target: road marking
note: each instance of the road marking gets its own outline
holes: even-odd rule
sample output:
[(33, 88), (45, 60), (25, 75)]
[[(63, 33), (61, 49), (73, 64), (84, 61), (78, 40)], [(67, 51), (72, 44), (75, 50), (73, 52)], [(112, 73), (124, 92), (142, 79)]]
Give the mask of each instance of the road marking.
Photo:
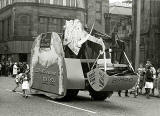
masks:
[[(21, 92), (15, 91), (17, 92), (13, 92), (21, 95), (23, 95), (23, 93)], [(12, 92), (12, 90), (8, 89), (5, 90), (11, 92)], [(27, 95), (30, 96), (32, 95)]]
[[(81, 108), (69, 105), (57, 102), (50, 100), (46, 100), (49, 102), (61, 105), (65, 106), (76, 109), (80, 110), (91, 113), (95, 114), (96, 112), (89, 110), (88, 110)], [(17, 92), (13, 92), (15, 93), (23, 95), (23, 93), (21, 92), (15, 91)], [(13, 91), (9, 89), (8, 89), (5, 90), (11, 92)], [(32, 95), (27, 95), (30, 96)]]
[(49, 102), (61, 105), (65, 106), (76, 109), (80, 110), (91, 113), (95, 114), (96, 112), (89, 110), (88, 110), (81, 108), (69, 105), (57, 102), (50, 100), (46, 100)]

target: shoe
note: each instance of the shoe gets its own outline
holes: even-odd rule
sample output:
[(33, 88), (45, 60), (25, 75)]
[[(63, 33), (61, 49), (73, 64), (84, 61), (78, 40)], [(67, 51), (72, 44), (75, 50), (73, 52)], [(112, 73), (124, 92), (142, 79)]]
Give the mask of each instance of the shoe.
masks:
[(14, 90), (12, 90), (12, 92), (17, 92)]
[(150, 99), (150, 96), (148, 95), (145, 96), (147, 97), (145, 98)]
[(127, 95), (125, 95), (125, 97), (130, 97)]
[(28, 95), (26, 95), (25, 98), (28, 98)]

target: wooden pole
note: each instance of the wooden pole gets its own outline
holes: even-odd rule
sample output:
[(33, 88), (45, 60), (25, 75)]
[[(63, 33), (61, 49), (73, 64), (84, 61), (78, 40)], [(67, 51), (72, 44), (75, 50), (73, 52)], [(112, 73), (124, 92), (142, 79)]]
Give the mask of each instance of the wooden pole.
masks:
[(139, 50), (140, 46), (140, 28), (141, 14), (141, 0), (136, 0), (137, 4), (136, 3), (137, 7), (137, 15), (136, 28), (136, 47), (135, 60), (135, 70), (137, 70), (139, 66), (139, 60), (140, 56), (139, 58), (140, 54), (139, 56), (140, 52), (140, 48)]

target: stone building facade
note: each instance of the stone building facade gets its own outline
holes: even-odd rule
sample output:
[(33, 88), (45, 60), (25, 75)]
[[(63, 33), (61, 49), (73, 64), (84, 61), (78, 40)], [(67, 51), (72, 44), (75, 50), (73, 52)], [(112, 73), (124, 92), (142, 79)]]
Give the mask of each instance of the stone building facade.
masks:
[[(34, 40), (34, 36), (35, 36), (41, 33), (54, 31), (60, 33), (61, 33), (65, 22), (65, 20), (74, 19), (79, 19), (85, 25), (92, 26), (95, 21), (95, 25), (94, 28), (99, 30), (103, 32), (105, 32), (104, 17), (103, 13), (107, 12), (107, 8), (103, 9), (108, 5), (109, 0), (0, 0), (0, 51), (1, 61), (5, 61), (10, 60), (14, 62), (17, 61), (24, 62), (29, 62), (30, 58), (30, 54), (32, 43)], [(99, 8), (98, 10), (95, 8)], [(96, 16), (94, 15), (97, 14)]]
[[(160, 45), (160, 14), (159, 16), (160, 8), (160, 0), (141, 0), (141, 29), (140, 46), (140, 63), (146, 64), (146, 60), (151, 60), (153, 64), (156, 68), (160, 66)], [(136, 23), (137, 13), (136, 8), (137, 10), (137, 4), (135, 0), (131, 1), (133, 2), (133, 43), (134, 45), (132, 46), (135, 46), (136, 28)], [(132, 54), (133, 56), (133, 58), (135, 58), (135, 50), (133, 50)], [(132, 48), (134, 49), (136, 48)], [(133, 60), (134, 63), (134, 59)]]
[(94, 25), (94, 29), (95, 29), (103, 33), (106, 33), (106, 24), (105, 26), (106, 22), (105, 17), (105, 13), (108, 13), (109, 11), (109, 0), (86, 0), (87, 2), (87, 10), (86, 8), (87, 12), (87, 18), (86, 16), (87, 20), (87, 25), (90, 27), (92, 27), (93, 23)]
[(107, 30), (107, 34), (112, 35), (112, 33), (116, 33), (118, 35), (119, 39), (124, 41), (125, 43), (125, 51), (129, 59), (131, 60), (132, 42), (132, 37), (131, 39), (132, 31), (132, 21), (131, 23), (132, 17), (132, 7), (122, 6), (124, 5), (119, 5), (115, 4), (117, 5), (110, 5), (109, 13), (107, 15), (106, 13)]

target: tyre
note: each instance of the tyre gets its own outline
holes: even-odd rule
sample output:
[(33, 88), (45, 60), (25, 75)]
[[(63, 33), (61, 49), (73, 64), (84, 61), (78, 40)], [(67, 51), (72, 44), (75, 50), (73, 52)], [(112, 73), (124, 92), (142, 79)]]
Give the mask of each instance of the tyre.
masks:
[(113, 91), (100, 91), (98, 92), (94, 90), (90, 87), (89, 92), (92, 99), (98, 101), (102, 101), (106, 99), (108, 97), (109, 98), (113, 93)]
[(76, 90), (68, 89), (65, 96), (59, 100), (63, 100), (68, 101), (74, 99), (78, 94), (79, 90), (74, 89)]

